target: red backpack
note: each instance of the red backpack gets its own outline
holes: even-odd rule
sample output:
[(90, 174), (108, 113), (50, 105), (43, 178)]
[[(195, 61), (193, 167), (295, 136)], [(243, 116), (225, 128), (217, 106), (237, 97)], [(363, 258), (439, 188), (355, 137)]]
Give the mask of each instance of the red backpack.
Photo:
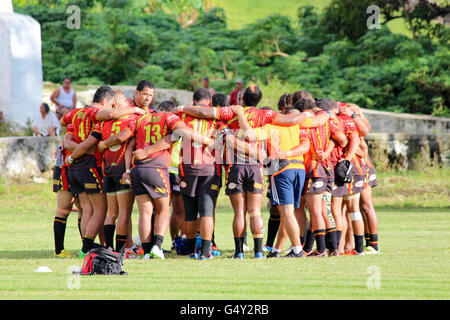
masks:
[(122, 271), (123, 263), (123, 259), (121, 254), (105, 248), (96, 248), (89, 251), (84, 260), (81, 272), (81, 275), (92, 275), (96, 274), (113, 275), (127, 275), (127, 272)]

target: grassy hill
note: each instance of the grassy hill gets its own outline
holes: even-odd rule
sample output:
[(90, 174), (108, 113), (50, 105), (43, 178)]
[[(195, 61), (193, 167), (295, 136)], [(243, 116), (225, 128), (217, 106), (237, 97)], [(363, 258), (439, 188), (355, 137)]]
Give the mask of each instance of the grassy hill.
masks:
[[(279, 13), (288, 16), (295, 22), (297, 21), (297, 9), (301, 6), (307, 6), (305, 5), (315, 6), (319, 11), (324, 9), (330, 2), (330, 0), (323, 0), (319, 1), (311, 0), (269, 0), (265, 1), (257, 0), (216, 0), (215, 2), (216, 6), (224, 8), (226, 15), (228, 28), (233, 29), (239, 29), (250, 23), (274, 13)], [(387, 23), (392, 32), (404, 34), (411, 37), (411, 33), (408, 29), (403, 19), (398, 19)]]

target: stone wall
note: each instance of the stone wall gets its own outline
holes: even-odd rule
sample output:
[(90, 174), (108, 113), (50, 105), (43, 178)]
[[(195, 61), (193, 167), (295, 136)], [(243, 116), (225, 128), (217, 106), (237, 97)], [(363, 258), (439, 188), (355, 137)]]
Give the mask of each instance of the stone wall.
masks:
[[(450, 134), (428, 135), (422, 135), (420, 134), (412, 135), (400, 133), (373, 133), (366, 138), (369, 148), (370, 154), (378, 170), (393, 168), (399, 170), (420, 170), (426, 167), (438, 165), (450, 166)], [(59, 144), (63, 141), (63, 137), (50, 137), (46, 138), (28, 137), (9, 137), (7, 138), (0, 138), (0, 176), (7, 177), (38, 177), (43, 175), (49, 177), (55, 162), (54, 154)]]

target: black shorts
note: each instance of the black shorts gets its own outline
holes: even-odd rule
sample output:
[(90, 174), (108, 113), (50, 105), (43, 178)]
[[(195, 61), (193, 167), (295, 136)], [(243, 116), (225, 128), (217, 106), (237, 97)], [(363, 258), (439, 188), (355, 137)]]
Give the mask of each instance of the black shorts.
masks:
[(101, 168), (97, 166), (97, 161), (95, 157), (91, 156), (80, 158), (80, 160), (75, 162), (69, 167), (68, 172), (68, 178), (69, 184), (73, 194), (77, 194), (78, 195), (84, 192), (88, 194), (102, 193), (102, 182), (103, 176)]
[(372, 187), (372, 188), (377, 186), (377, 181), (375, 172), (375, 168), (374, 167), (370, 167), (367, 171), (367, 174), (366, 181), (369, 186)]
[(121, 183), (122, 177), (120, 176), (104, 176), (103, 179), (103, 192), (106, 193), (115, 193), (119, 191), (127, 190), (131, 190), (131, 185)]
[(220, 183), (219, 181), (220, 177), (216, 175), (214, 176), (202, 176), (187, 175), (183, 176), (180, 176), (180, 189), (181, 193), (187, 196), (191, 197), (195, 197), (207, 194), (216, 197), (218, 196)]
[(345, 184), (341, 186), (337, 186), (334, 182), (332, 187), (331, 194), (332, 197), (336, 197), (341, 198), (348, 194), (348, 188), (346, 184)]
[(345, 185), (347, 189), (347, 195), (353, 195), (361, 193), (365, 188), (366, 186), (365, 184), (366, 176), (360, 175), (353, 175), (353, 177), (351, 183), (345, 184)]
[(169, 173), (169, 177), (171, 192), (175, 194), (180, 194), (179, 176), (178, 175), (173, 173)]
[(139, 166), (136, 166), (131, 170), (132, 186), (135, 196), (145, 194), (149, 195), (152, 199), (168, 197), (170, 196), (170, 192), (169, 171), (164, 168), (159, 168)]
[(303, 194), (322, 194), (327, 191), (331, 192), (333, 188), (333, 184), (334, 178), (310, 177), (312, 178), (307, 178), (305, 183), (304, 192)]
[(258, 165), (232, 164), (234, 165), (229, 165), (226, 169), (225, 183), (226, 187), (225, 192), (227, 195), (246, 192), (246, 191), (257, 194), (262, 194), (264, 191), (264, 180), (263, 167)]
[(69, 184), (67, 175), (68, 169), (67, 165), (62, 167), (55, 166), (53, 170), (53, 192), (57, 193), (60, 189), (61, 190), (72, 192), (71, 191)]

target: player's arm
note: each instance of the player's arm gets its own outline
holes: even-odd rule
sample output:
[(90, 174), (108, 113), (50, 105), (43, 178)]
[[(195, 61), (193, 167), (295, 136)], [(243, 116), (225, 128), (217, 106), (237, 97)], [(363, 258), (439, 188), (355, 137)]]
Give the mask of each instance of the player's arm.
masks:
[(368, 153), (368, 147), (364, 139), (361, 139), (360, 143), (357, 150), (356, 154), (361, 157), (367, 157)]
[(251, 127), (245, 115), (243, 107), (238, 105), (233, 105), (235, 106), (231, 106), (231, 108), (238, 118), (240, 133), (239, 135), (242, 136), (246, 137), (249, 141), (256, 141), (256, 138), (257, 139), (255, 130)]
[[(353, 104), (351, 104), (347, 107), (341, 107), (340, 109), (340, 113), (346, 114), (347, 116), (352, 117), (358, 129), (358, 132), (360, 136), (364, 137), (368, 135), (371, 129), (369, 121), (363, 115), (360, 109), (357, 105)], [(356, 117), (353, 118), (352, 116), (355, 112), (356, 116)]]
[(173, 130), (173, 134), (175, 134), (175, 142), (181, 136), (186, 139), (190, 139), (192, 141), (200, 142), (204, 145), (209, 145), (215, 141), (211, 138), (204, 136), (200, 133), (189, 128), (184, 122), (180, 121), (178, 121), (174, 126)]
[(119, 145), (126, 141), (132, 137), (132, 132), (129, 130), (124, 130), (120, 132), (116, 134), (115, 134), (107, 139), (99, 142), (98, 147), (99, 151), (102, 152), (106, 149), (116, 145)]
[(271, 158), (278, 159), (287, 159), (293, 157), (300, 156), (304, 154), (309, 150), (310, 146), (310, 142), (308, 138), (301, 138), (299, 144), (295, 147), (287, 151), (279, 149), (274, 150), (274, 151), (275, 152), (271, 153)]
[(148, 146), (143, 149), (137, 149), (137, 150), (133, 152), (133, 154), (137, 160), (142, 160), (147, 158), (148, 156), (161, 151), (169, 149), (175, 141), (172, 141), (172, 134), (168, 134), (154, 144)]
[(65, 149), (71, 152), (73, 152), (76, 148), (78, 145), (79, 144), (75, 142), (73, 138), (73, 134), (71, 133), (67, 133), (65, 137), (65, 139), (63, 145)]
[(354, 131), (349, 134), (349, 142), (348, 147), (344, 156), (344, 159), (350, 161), (355, 155), (357, 150), (360, 143), (360, 139), (359, 135), (357, 131)]
[(145, 115), (147, 111), (138, 107), (127, 107), (121, 108), (107, 107), (109, 108), (104, 108), (100, 110), (97, 112), (95, 117), (97, 122), (98, 121), (105, 121), (115, 119), (117, 119), (123, 116), (135, 113)]
[(136, 144), (136, 138), (134, 137), (129, 140), (129, 141), (127, 145), (127, 149), (126, 149), (124, 157), (125, 165), (125, 171), (122, 176), (122, 179), (123, 183), (127, 184), (131, 184), (131, 168), (133, 156), (133, 151), (135, 150)]
[(205, 119), (213, 119), (217, 117), (217, 110), (214, 108), (201, 107), (191, 106), (180, 106), (175, 109), (173, 113), (177, 114), (181, 112), (185, 113), (193, 117)]
[[(339, 132), (332, 137), (334, 141), (342, 147), (346, 147), (348, 142), (347, 136), (342, 132), (343, 131)], [(330, 141), (332, 141), (331, 139)]]
[(91, 149), (98, 144), (99, 140), (95, 138), (92, 134), (88, 136), (88, 138), (78, 145), (70, 156), (66, 158), (66, 164), (70, 165), (73, 161), (74, 160), (79, 158), (85, 154)]
[(225, 136), (225, 141), (227, 148), (231, 147), (235, 150), (248, 156), (252, 159), (256, 159), (261, 162), (267, 157), (267, 155), (265, 151), (261, 149), (257, 148), (257, 146), (256, 145), (252, 145), (234, 135), (230, 133)]
[(322, 161), (323, 161), (330, 157), (332, 151), (336, 145), (337, 144), (333, 141), (335, 140), (330, 139), (326, 149), (325, 151), (317, 151), (317, 160)]
[(305, 128), (312, 128), (320, 126), (325, 124), (331, 117), (331, 113), (328, 111), (326, 112), (322, 112), (318, 115), (316, 115), (313, 117), (308, 117), (305, 119), (300, 121), (300, 127)]

